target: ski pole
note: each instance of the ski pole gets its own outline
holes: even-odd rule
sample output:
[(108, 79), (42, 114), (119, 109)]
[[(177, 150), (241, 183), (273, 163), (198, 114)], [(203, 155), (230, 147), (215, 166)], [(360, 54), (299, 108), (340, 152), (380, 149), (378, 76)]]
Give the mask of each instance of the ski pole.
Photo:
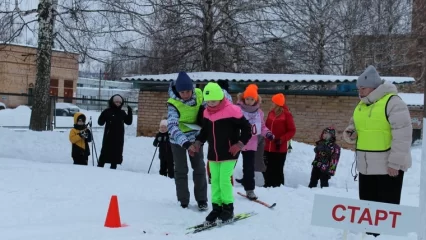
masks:
[(149, 167), (148, 174), (149, 174), (152, 164), (156, 154), (159, 144), (159, 142), (157, 145), (154, 153)]

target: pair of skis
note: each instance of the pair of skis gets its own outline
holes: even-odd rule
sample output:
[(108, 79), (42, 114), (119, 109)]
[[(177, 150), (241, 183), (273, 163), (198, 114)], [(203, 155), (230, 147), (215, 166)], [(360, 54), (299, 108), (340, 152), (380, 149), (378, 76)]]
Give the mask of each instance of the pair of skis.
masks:
[[(253, 212), (248, 212), (246, 213), (242, 213), (235, 215), (233, 219), (229, 221), (223, 223), (221, 222), (217, 222), (206, 224), (204, 223), (193, 226), (186, 229), (186, 230), (190, 230), (185, 234), (193, 234), (201, 232), (207, 230), (220, 227), (234, 223), (248, 218), (252, 216), (257, 215), (257, 213)], [(240, 192), (237, 192), (239, 195), (244, 197), (249, 200), (260, 204), (270, 209), (274, 208), (276, 206), (276, 202), (271, 205), (257, 199), (255, 200), (250, 199), (244, 194)]]

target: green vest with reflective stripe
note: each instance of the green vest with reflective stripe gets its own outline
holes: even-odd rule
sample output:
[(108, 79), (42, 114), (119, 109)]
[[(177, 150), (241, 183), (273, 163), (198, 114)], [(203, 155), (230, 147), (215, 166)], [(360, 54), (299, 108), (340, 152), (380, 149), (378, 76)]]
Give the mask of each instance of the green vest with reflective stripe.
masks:
[(185, 123), (190, 124), (196, 124), (197, 122), (197, 118), (199, 110), (203, 102), (203, 97), (202, 90), (198, 88), (194, 88), (194, 92), (196, 96), (196, 105), (194, 106), (189, 106), (178, 100), (171, 98), (169, 98), (167, 102), (175, 107), (179, 112), (179, 128), (183, 133), (195, 130), (191, 128), (186, 126)]
[(356, 149), (360, 151), (371, 152), (379, 152), (386, 151), (390, 150), (392, 142), (392, 135), (390, 123), (388, 121), (386, 111), (386, 107), (388, 102), (390, 98), (397, 94), (387, 94), (376, 102), (370, 105), (365, 104), (363, 101), (360, 101), (354, 111), (353, 115), (353, 119), (357, 134), (357, 138)]

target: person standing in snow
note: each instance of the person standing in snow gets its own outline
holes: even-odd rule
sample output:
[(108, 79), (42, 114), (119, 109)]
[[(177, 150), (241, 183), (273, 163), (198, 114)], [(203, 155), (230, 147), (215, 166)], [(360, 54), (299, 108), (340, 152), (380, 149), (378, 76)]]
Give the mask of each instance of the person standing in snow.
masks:
[(223, 223), (233, 219), (234, 214), (234, 206), (233, 187), (230, 181), (234, 168), (240, 152), (252, 137), (250, 124), (244, 116), (240, 108), (230, 102), (224, 97), (224, 93), (217, 83), (210, 82), (204, 88), (203, 95), (207, 105), (206, 109), (204, 110), (202, 127), (193, 146), (197, 152), (206, 141), (208, 142), (208, 154), (207, 158), (212, 177), (211, 180), (212, 210), (206, 218), (206, 223), (213, 223), (219, 218)]
[(271, 130), (272, 134), (275, 136), (274, 140), (265, 139), (264, 158), (267, 168), (265, 173), (264, 171), (265, 187), (279, 187), (280, 185), (284, 185), (284, 166), (288, 149), (287, 146), (287, 142), (295, 136), (296, 129), (293, 117), (285, 103), (285, 97), (281, 92), (272, 96), (272, 108), (267, 117), (265, 124), (267, 128)]
[[(224, 93), (225, 98), (227, 98), (232, 104), (233, 102), (232, 96), (228, 93), (229, 89), (229, 85), (227, 80), (218, 80), (217, 83), (220, 86)], [(211, 181), (211, 175), (208, 163), (207, 165), (207, 172), (208, 182), (210, 185)], [(232, 175), (230, 180), (233, 185), (233, 177)]]
[(320, 180), (320, 187), (330, 187), (328, 182), (332, 175), (334, 176), (340, 157), (340, 146), (336, 144), (336, 132), (334, 128), (328, 127), (323, 130), (320, 137), (320, 140), (316, 142), (316, 145), (314, 149), (315, 155), (314, 161), (312, 163), (312, 168), (310, 182), (308, 188), (316, 188)]
[(74, 116), (74, 127), (70, 131), (69, 135), (69, 139), (72, 145), (72, 152), (71, 154), (75, 165), (88, 165), (88, 157), (90, 154), (90, 149), (88, 143), (92, 141), (92, 136), (91, 131), (87, 128), (86, 121), (86, 116), (81, 113), (75, 113)]
[(173, 179), (174, 177), (174, 166), (173, 157), (171, 149), (171, 145), (169, 139), (169, 135), (167, 127), (167, 120), (161, 120), (160, 123), (159, 131), (156, 135), (153, 144), (155, 148), (156, 146), (159, 150), (160, 167), (159, 174), (163, 176), (168, 176), (168, 177)]
[(207, 186), (206, 171), (203, 152), (198, 150), (197, 154), (193, 145), (196, 136), (200, 131), (192, 128), (190, 124), (196, 124), (201, 125), (202, 114), (204, 109), (203, 104), (203, 95), (201, 89), (194, 88), (193, 83), (189, 76), (184, 72), (180, 72), (176, 80), (170, 84), (169, 90), (168, 109), (168, 128), (170, 136), (171, 147), (175, 166), (175, 181), (177, 198), (180, 203), (182, 208), (187, 208), (190, 200), (190, 195), (188, 187), (188, 174), (187, 153), (192, 153), (189, 157), (193, 171), (194, 193), (200, 211), (208, 210), (207, 199)]
[(124, 110), (121, 109), (124, 103), (123, 99), (118, 93), (110, 98), (108, 103), (109, 107), (103, 111), (100, 115), (98, 119), (98, 125), (102, 126), (105, 125), (101, 152), (99, 158), (98, 167), (104, 167), (105, 163), (111, 163), (110, 169), (116, 169), (118, 164), (122, 164), (123, 160), (123, 155), (124, 137), (125, 133), (124, 124), (131, 125), (133, 118), (131, 106), (127, 106), (128, 110), (127, 115)]
[[(363, 200), (380, 202), (394, 204), (400, 204), (404, 174), (412, 165), (411, 153), (412, 131), (412, 126), (410, 114), (407, 105), (398, 95), (397, 87), (393, 84), (382, 80), (376, 69), (372, 66), (368, 66), (366, 70), (359, 76), (356, 83), (359, 93), (360, 101), (354, 110), (353, 115), (348, 126), (343, 133), (343, 137), (346, 142), (356, 145), (356, 164), (359, 175), (359, 198)], [(378, 236), (380, 234), (374, 233), (366, 233), (370, 235)]]
[(264, 114), (259, 105), (260, 97), (257, 91), (258, 87), (254, 84), (248, 85), (243, 94), (238, 94), (238, 99), (237, 104), (241, 109), (245, 118), (248, 120), (251, 126), (251, 133), (252, 135), (248, 143), (244, 147), (242, 152), (243, 160), (243, 178), (240, 180), (237, 179), (237, 182), (239, 182), (243, 185), (246, 192), (246, 196), (251, 200), (255, 200), (258, 198), (254, 192), (255, 186), (255, 161), (263, 161), (263, 155), (261, 159), (256, 159), (256, 153), (258, 146), (258, 135), (262, 135), (268, 139), (273, 141), (274, 137), (270, 131), (265, 125), (264, 118)]

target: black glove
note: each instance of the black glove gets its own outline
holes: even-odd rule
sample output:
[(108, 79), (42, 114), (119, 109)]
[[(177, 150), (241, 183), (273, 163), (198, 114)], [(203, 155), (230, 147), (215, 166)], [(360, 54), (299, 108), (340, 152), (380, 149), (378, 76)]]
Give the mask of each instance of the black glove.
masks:
[(127, 106), (128, 112), (132, 112), (132, 109), (129, 105)]

